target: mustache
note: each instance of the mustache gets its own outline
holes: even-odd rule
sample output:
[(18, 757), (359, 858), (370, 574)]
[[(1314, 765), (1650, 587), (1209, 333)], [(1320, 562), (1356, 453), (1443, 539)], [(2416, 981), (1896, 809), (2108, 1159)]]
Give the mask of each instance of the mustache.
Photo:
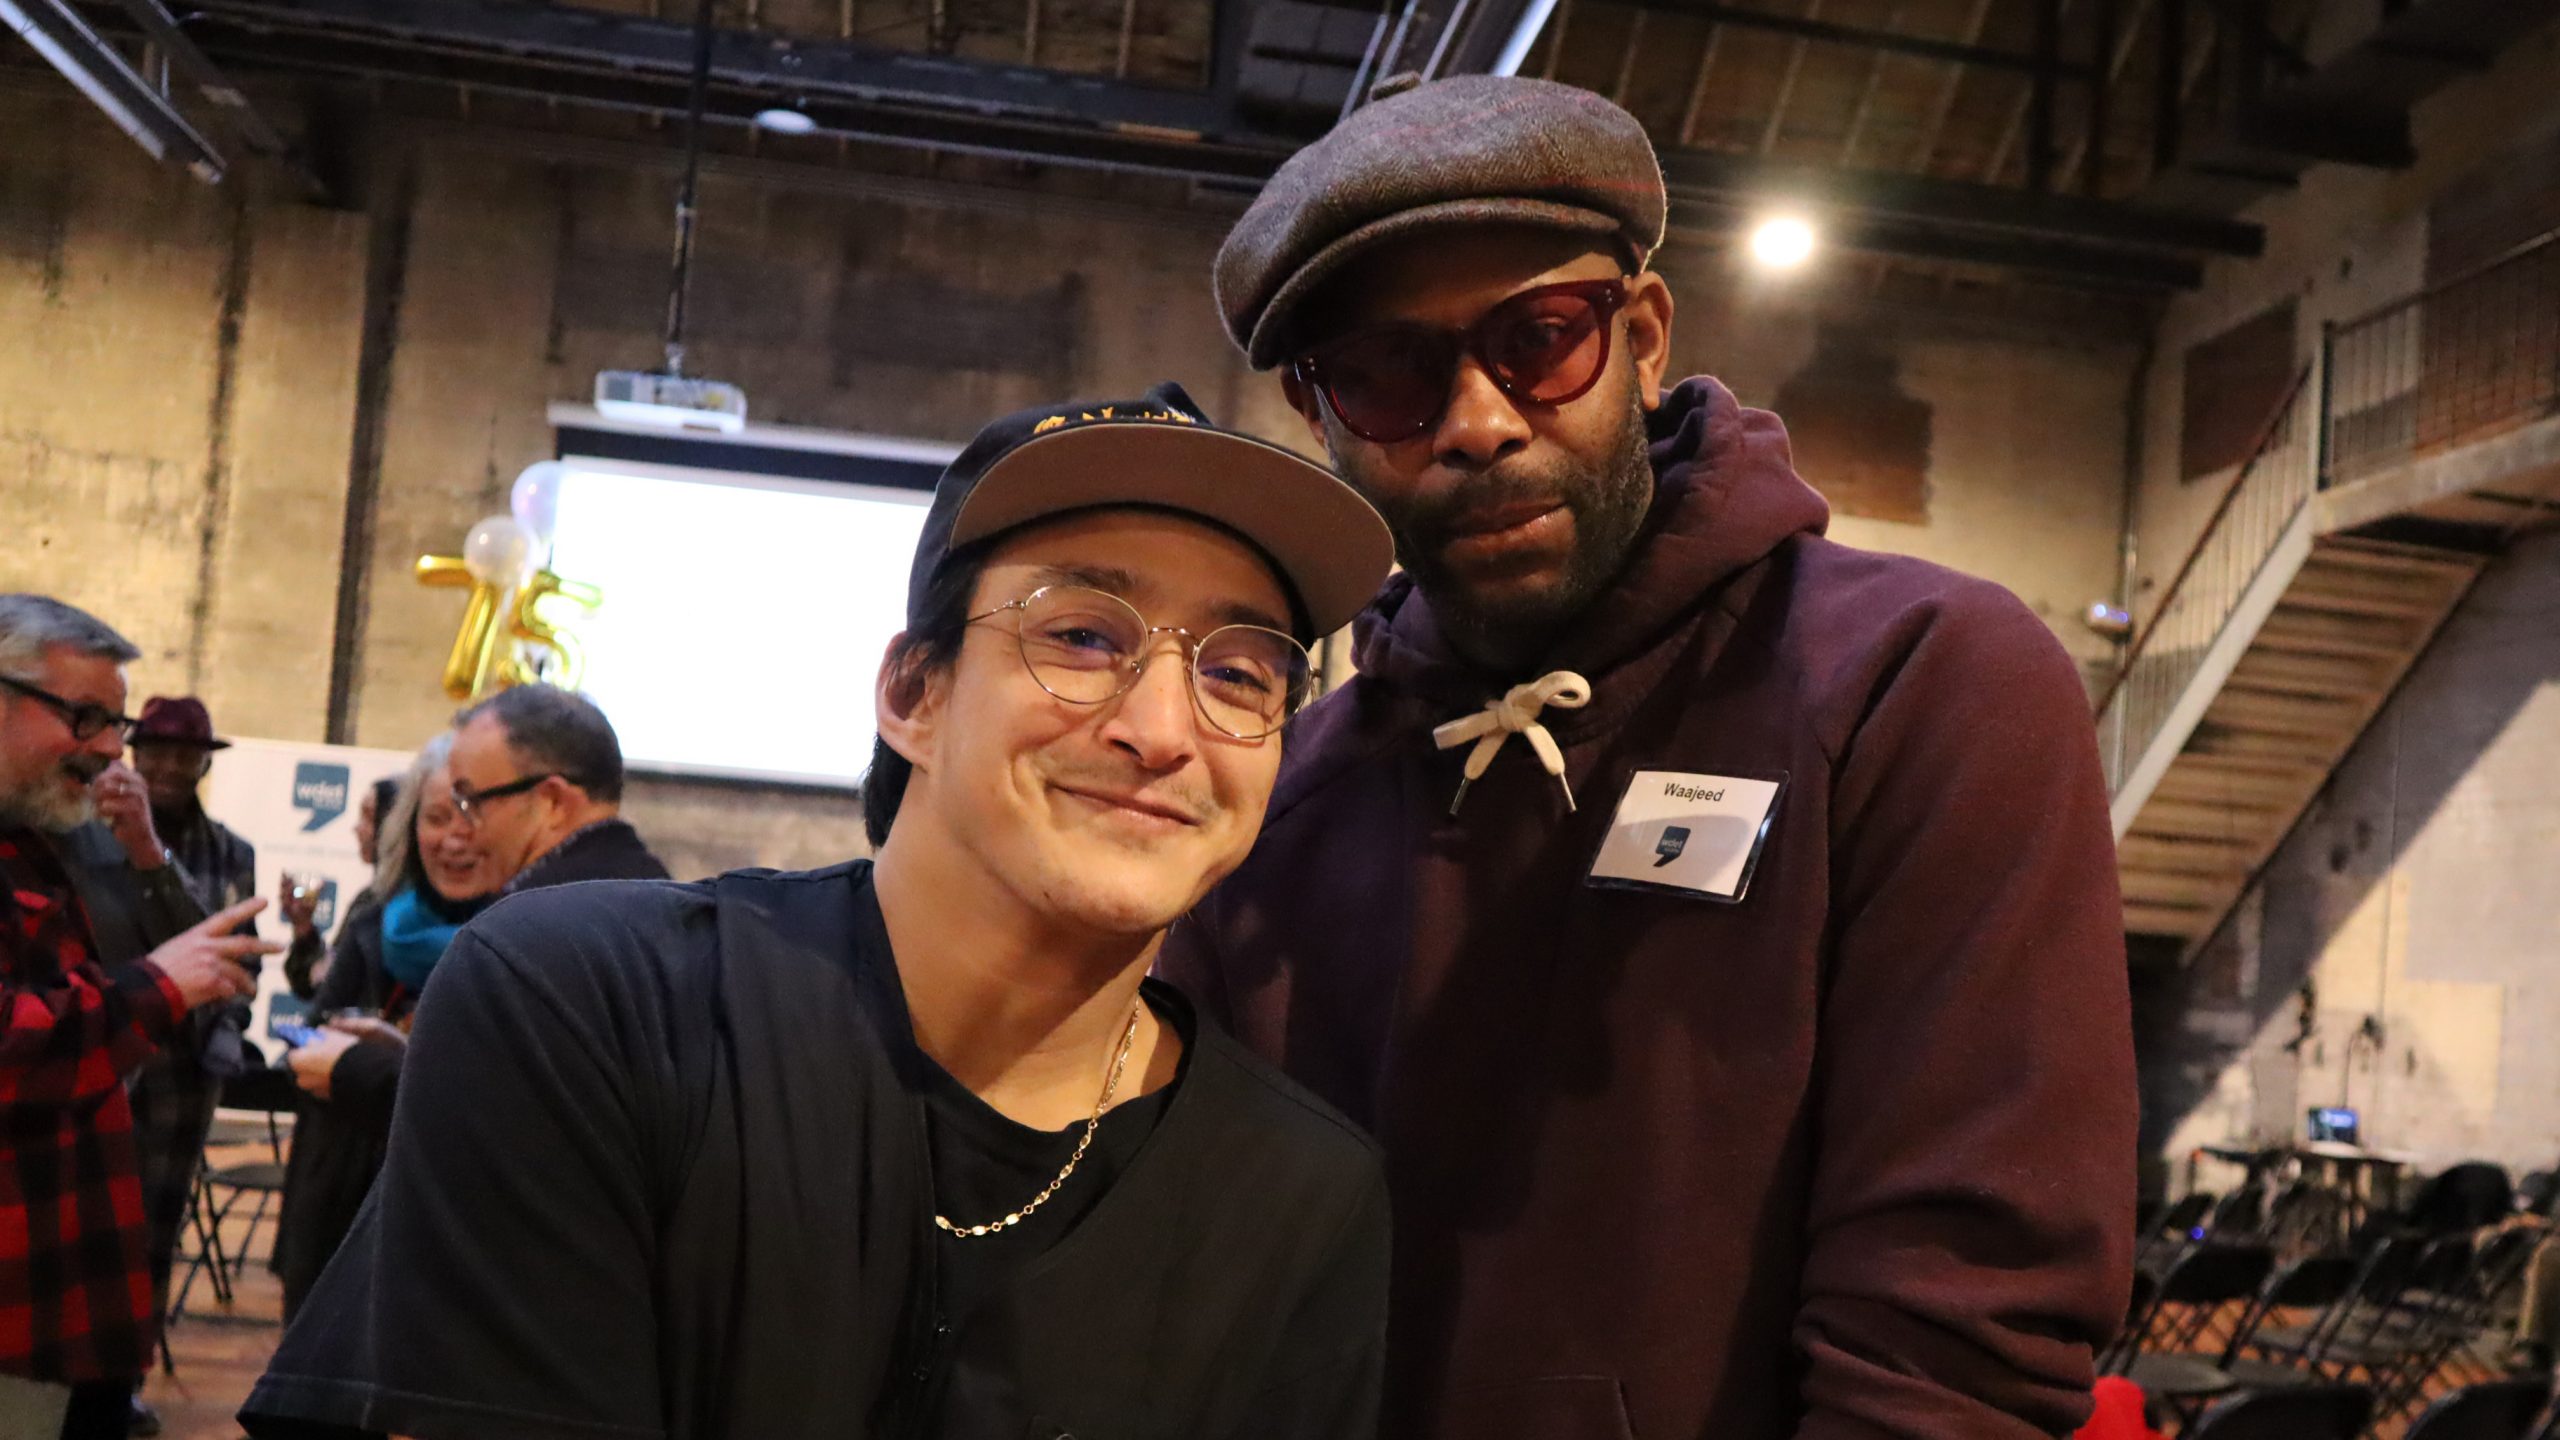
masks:
[(1470, 516), (1532, 503), (1571, 508), (1577, 504), (1576, 489), (1565, 476), (1546, 469), (1522, 465), (1499, 465), (1468, 474), (1444, 493), (1398, 505), (1392, 518), (1399, 529), (1414, 535), (1442, 534), (1459, 527)]
[(85, 785), (92, 783), (115, 762), (88, 755), (80, 755), (63, 761), (63, 768)]

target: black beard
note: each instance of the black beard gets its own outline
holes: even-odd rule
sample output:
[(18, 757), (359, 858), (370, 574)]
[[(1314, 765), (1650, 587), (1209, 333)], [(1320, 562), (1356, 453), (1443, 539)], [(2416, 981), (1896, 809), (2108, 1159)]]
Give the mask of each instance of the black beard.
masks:
[[(1429, 600), (1443, 633), (1465, 658), (1492, 671), (1509, 671), (1534, 661), (1622, 572), (1649, 512), (1655, 491), (1645, 414), (1630, 388), (1625, 423), (1610, 462), (1598, 469), (1568, 466), (1540, 473), (1523, 467), (1496, 467), (1469, 477), (1450, 493), (1425, 504), (1379, 504), (1396, 542), (1397, 555)], [(1479, 597), (1438, 562), (1452, 538), (1449, 517), (1530, 498), (1560, 500), (1573, 516), (1575, 545), (1557, 585), (1539, 594), (1495, 599)], [(1363, 486), (1375, 501), (1381, 488)]]

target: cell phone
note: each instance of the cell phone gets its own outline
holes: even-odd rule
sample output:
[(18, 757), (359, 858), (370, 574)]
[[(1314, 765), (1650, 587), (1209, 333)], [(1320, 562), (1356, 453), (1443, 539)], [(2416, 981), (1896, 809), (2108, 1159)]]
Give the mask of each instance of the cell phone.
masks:
[(277, 1022), (270, 1027), (272, 1033), (291, 1048), (299, 1048), (312, 1042), (321, 1032), (311, 1027), (285, 1022)]

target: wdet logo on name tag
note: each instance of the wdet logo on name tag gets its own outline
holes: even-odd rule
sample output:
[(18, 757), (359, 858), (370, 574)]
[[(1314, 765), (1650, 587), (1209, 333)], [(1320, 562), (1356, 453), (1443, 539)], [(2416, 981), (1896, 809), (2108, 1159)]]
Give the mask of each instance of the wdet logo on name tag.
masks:
[(1727, 903), (1739, 902), (1745, 895), (1768, 834), (1785, 780), (1726, 776), (1659, 770), (1639, 770), (1631, 779), (1589, 874), (1594, 886), (1663, 889)]

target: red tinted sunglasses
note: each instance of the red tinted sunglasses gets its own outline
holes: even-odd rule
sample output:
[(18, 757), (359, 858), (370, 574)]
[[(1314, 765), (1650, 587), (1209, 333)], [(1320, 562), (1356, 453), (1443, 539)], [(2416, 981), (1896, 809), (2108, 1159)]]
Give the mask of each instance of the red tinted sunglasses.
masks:
[(1315, 392), (1348, 430), (1373, 443), (1392, 444), (1416, 437), (1436, 423), (1448, 407), (1461, 359), (1472, 355), (1501, 392), (1514, 402), (1553, 407), (1578, 399), (1595, 385), (1608, 363), (1613, 317), (1628, 300), (1622, 280), (1571, 281), (1537, 287), (1506, 298), (1462, 330), (1399, 322), (1356, 331), (1315, 348), (1295, 361), (1291, 370), (1300, 384)]

